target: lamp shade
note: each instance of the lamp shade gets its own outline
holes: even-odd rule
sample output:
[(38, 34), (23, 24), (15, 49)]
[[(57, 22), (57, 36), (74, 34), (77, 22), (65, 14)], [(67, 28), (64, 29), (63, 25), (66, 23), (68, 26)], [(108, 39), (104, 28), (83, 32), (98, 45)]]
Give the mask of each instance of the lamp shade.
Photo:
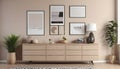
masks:
[(87, 23), (86, 30), (86, 31), (91, 32), (97, 31), (96, 30), (96, 24), (92, 23), (88, 24)]

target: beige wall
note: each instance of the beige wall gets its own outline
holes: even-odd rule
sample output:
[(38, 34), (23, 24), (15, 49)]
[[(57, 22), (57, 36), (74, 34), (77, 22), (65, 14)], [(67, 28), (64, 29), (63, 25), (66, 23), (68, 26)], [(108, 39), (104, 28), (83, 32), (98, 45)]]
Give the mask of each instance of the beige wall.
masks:
[[(53, 36), (54, 35), (49, 35), (49, 5), (65, 5), (65, 35), (69, 41), (69, 42), (75, 39), (82, 37), (84, 37), (83, 35), (73, 36), (74, 35), (69, 35), (69, 22), (86, 22), (86, 24), (89, 23), (96, 23), (97, 25), (97, 32), (95, 32), (96, 42), (97, 43), (99, 44), (99, 58), (100, 60), (104, 60), (108, 54), (110, 54), (108, 47), (106, 45), (104, 35), (104, 27), (107, 21), (112, 20), (115, 18), (115, 11), (114, 7), (115, 2), (114, 1), (116, 0), (0, 0), (0, 39), (3, 40), (3, 36), (5, 36), (12, 33), (20, 35), (22, 37), (26, 37), (26, 10), (45, 10), (45, 36), (33, 36), (33, 38), (38, 38), (40, 43), (47, 42), (48, 42), (48, 39), (51, 38), (56, 41), (61, 39), (63, 35)], [(69, 5), (86, 5), (86, 18), (69, 18)], [(6, 59), (6, 53), (7, 53), (5, 49), (4, 49), (1, 44), (0, 51), (0, 59)], [(20, 49), (17, 55), (18, 57), (16, 58), (21, 59), (21, 53), (20, 55), (21, 50)]]

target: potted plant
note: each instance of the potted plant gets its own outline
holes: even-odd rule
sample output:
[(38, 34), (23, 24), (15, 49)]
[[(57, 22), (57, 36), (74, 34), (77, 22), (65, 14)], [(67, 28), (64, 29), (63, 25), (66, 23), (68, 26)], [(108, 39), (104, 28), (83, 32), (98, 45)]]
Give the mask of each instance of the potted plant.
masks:
[(117, 22), (113, 21), (109, 21), (107, 25), (106, 26), (106, 31), (105, 29), (106, 36), (106, 40), (109, 46), (110, 48), (111, 46), (112, 52), (111, 50), (111, 54), (109, 58), (110, 58), (110, 63), (114, 63), (115, 61), (116, 56), (115, 55), (115, 47), (117, 43)]
[(8, 63), (13, 64), (17, 63), (16, 62), (16, 56), (15, 49), (19, 46), (18, 43), (19, 36), (17, 36), (13, 34), (10, 35), (4, 38), (5, 40), (4, 44), (5, 42), (5, 47), (8, 51), (8, 60), (7, 58)]

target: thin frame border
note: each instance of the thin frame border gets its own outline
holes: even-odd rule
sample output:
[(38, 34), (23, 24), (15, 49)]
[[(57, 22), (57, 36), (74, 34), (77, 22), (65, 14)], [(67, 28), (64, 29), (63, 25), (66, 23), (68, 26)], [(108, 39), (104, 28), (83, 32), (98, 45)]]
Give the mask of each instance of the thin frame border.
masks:
[[(59, 35), (59, 26), (57, 25), (53, 25), (49, 26), (49, 35)], [(58, 34), (51, 34), (51, 30), (50, 32), (51, 28), (51, 26), (57, 26), (58, 28)]]
[[(29, 36), (45, 36), (45, 10), (26, 10), (26, 35)], [(43, 19), (44, 23), (44, 31), (43, 35), (29, 35), (28, 32), (28, 12), (31, 11), (42, 11), (44, 14), (44, 21)]]
[[(64, 26), (65, 25), (65, 5), (49, 5), (49, 25), (51, 25), (51, 19), (50, 19), (50, 15), (52, 14), (50, 13), (51, 12), (51, 6), (63, 6), (64, 7), (64, 24), (63, 25), (60, 25), (60, 26)], [(58, 26), (59, 26), (59, 25)]]
[[(65, 35), (65, 24), (64, 27), (64, 34), (60, 34), (59, 32), (59, 35)], [(61, 26), (62, 26), (64, 25), (59, 25), (58, 28)], [(59, 30), (60, 32), (60, 29)]]
[[(86, 5), (70, 5), (69, 8), (69, 18), (86, 18)], [(85, 17), (71, 17), (70, 14), (71, 11), (70, 10), (71, 7), (85, 7)]]
[[(69, 22), (69, 31), (69, 35), (85, 35), (86, 33), (86, 24), (85, 22)], [(72, 34), (70, 33), (71, 29), (70, 31), (71, 26), (70, 25), (73, 24), (77, 24), (78, 23), (84, 23), (84, 31), (85, 33), (83, 34)]]
[(54, 26), (52, 25), (50, 23), (51, 19), (50, 21), (50, 7), (53, 6), (64, 6), (64, 25), (54, 25), (57, 26), (58, 26), (58, 34), (57, 35), (61, 35), (63, 34), (59, 34), (59, 26), (64, 26), (64, 34), (62, 35), (65, 35), (65, 5), (49, 5), (49, 35), (55, 35), (57, 34), (50, 34), (50, 26)]

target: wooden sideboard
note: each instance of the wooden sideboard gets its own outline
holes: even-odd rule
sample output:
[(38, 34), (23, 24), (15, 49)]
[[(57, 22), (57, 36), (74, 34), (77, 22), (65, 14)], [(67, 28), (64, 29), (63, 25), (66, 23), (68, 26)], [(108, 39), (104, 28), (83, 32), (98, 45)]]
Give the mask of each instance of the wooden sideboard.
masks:
[(52, 44), (25, 44), (27, 43), (23, 44), (22, 49), (22, 60), (25, 61), (78, 61), (76, 62), (81, 61), (91, 61), (98, 60), (98, 44), (94, 43), (95, 44), (79, 44), (75, 43), (67, 44), (58, 44), (60, 43)]

